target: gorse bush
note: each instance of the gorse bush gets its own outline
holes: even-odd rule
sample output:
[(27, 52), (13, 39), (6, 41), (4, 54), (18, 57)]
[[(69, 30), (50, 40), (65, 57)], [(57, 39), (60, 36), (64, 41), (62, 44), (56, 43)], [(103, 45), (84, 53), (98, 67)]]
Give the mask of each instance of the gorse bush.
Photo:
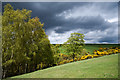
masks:
[(31, 20), (31, 10), (25, 10), (27, 9), (18, 10), (20, 9), (14, 10), (13, 7), (9, 4), (8, 4), (4, 6), (4, 11), (2, 17), (2, 53), (2, 58), (3, 78), (10, 76), (16, 75), (18, 74), (22, 74), (28, 72), (34, 71), (41, 68), (51, 66), (54, 62), (53, 55), (50, 43), (46, 34), (43, 28), (43, 26), (45, 25), (40, 22), (38, 17), (32, 18)]
[[(91, 54), (85, 54), (87, 53), (84, 54), (75, 56), (74, 60), (68, 56), (71, 56), (69, 55), (65, 55), (65, 56), (69, 57), (67, 59), (63, 59), (62, 57), (62, 59), (59, 63), (58, 61), (58, 65), (59, 65), (72, 62), (77, 61), (89, 59), (94, 58), (100, 57), (101, 56), (115, 54), (120, 53), (120, 47), (115, 47), (113, 48), (101, 48), (97, 50), (94, 51), (93, 54), (89, 55)], [(64, 57), (64, 54), (62, 54), (63, 55)], [(102, 49), (102, 50), (101, 51), (101, 49)]]

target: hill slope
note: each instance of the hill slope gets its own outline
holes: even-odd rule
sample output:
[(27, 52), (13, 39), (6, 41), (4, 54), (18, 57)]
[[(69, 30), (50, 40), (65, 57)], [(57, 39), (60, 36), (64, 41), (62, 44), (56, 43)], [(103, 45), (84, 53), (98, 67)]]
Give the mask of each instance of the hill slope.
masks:
[[(85, 44), (84, 48), (87, 49), (85, 50), (91, 54), (93, 54), (94, 50), (98, 50), (100, 48), (107, 48), (120, 46), (117, 44)], [(61, 46), (60, 48), (59, 46), (60, 52), (60, 53), (67, 54), (69, 53), (65, 53), (65, 50), (63, 46)]]
[(114, 55), (105, 56), (97, 58), (87, 60), (79, 61), (71, 63), (65, 64), (58, 66), (53, 67), (41, 70), (36, 71), (34, 72), (21, 75), (12, 77), (10, 78), (117, 78), (118, 76), (118, 54), (114, 54), (116, 55), (112, 54)]

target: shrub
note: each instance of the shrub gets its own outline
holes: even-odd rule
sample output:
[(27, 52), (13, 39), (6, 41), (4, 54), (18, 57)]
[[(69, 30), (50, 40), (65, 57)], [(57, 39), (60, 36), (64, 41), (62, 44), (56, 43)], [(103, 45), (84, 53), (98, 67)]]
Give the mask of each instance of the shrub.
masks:
[(93, 58), (93, 55), (87, 55), (88, 60), (89, 58)]
[(108, 55), (108, 52), (106, 51), (104, 51), (104, 55)]
[(120, 53), (120, 49), (118, 49), (118, 53)]
[(85, 58), (85, 56), (83, 56), (82, 55), (81, 60), (84, 60)]
[(72, 59), (70, 60), (69, 61), (69, 62), (73, 62), (73, 59)]
[(77, 61), (77, 58), (75, 58), (74, 61)]
[(94, 51), (94, 54), (97, 55), (97, 53), (98, 52)]
[(95, 54), (96, 55), (93, 55), (94, 58), (99, 57), (99, 56)]
[(114, 50), (113, 53), (116, 53), (114, 54), (118, 53), (118, 50)]

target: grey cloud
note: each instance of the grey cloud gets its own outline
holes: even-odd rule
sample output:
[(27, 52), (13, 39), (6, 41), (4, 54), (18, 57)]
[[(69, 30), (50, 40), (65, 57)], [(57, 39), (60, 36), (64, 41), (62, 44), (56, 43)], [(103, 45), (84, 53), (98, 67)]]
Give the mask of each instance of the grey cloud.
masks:
[[(20, 9), (24, 8), (32, 10), (32, 17), (36, 17), (37, 15), (40, 19), (40, 21), (45, 23), (45, 27), (43, 28), (48, 29), (53, 28), (57, 26), (66, 26), (68, 23), (69, 27), (72, 23), (75, 24), (74, 22), (76, 21), (71, 21), (73, 20), (67, 22), (61, 21), (61, 18), (55, 16), (55, 15), (67, 10), (71, 9), (75, 7), (84, 7), (82, 8), (87, 7), (85, 8), (91, 7), (95, 7), (93, 6), (98, 7), (95, 9), (99, 9), (96, 11), (105, 13), (105, 10), (106, 12), (110, 11), (112, 11), (107, 14), (108, 16), (111, 12), (113, 12), (111, 13), (115, 12), (116, 8), (110, 7), (113, 6), (115, 7), (116, 5), (116, 3), (101, 3), (97, 2), (99, 3), (95, 2), (96, 3), (88, 2), (79, 2), (81, 3), (75, 2), (74, 3), (68, 2), (22, 2), (24, 3), (20, 2), (12, 2), (10, 3), (16, 10), (17, 8)], [(3, 3), (3, 7), (5, 4), (7, 3)], [(90, 24), (88, 21), (88, 25), (89, 24), (91, 25), (93, 24)], [(90, 14), (91, 14), (91, 12), (87, 13)], [(83, 12), (81, 11), (80, 11), (81, 13)], [(82, 19), (85, 20), (87, 19)], [(93, 22), (96, 23), (98, 22)], [(90, 19), (89, 17), (88, 19)], [(77, 18), (76, 20), (78, 20)], [(81, 19), (80, 21), (82, 21)], [(86, 24), (87, 25), (87, 21)]]
[(103, 37), (97, 41), (102, 42), (114, 43), (118, 43), (118, 36), (105, 36), (107, 37)]
[[(84, 39), (89, 40), (93, 40), (95, 42), (106, 42), (106, 41), (111, 43), (112, 42), (116, 42), (115, 38), (116, 39), (117, 39), (116, 36), (117, 34), (113, 35), (115, 36), (110, 36), (114, 29), (116, 29), (117, 24), (115, 23), (111, 23), (105, 20), (108, 19), (114, 18), (118, 17), (118, 3), (116, 2), (73, 2), (75, 3), (71, 2), (13, 2), (9, 3), (15, 8), (13, 9), (20, 9), (25, 8), (31, 10), (32, 10), (31, 18), (38, 16), (39, 17), (41, 22), (45, 24), (44, 27), (45, 31), (46, 31), (48, 36), (53, 36), (54, 34), (51, 35), (50, 33), (54, 31), (55, 34), (63, 34), (74, 30), (81, 29), (83, 30), (81, 31), (78, 30), (78, 32), (85, 34), (86, 34), (92, 31), (96, 31), (99, 30), (104, 32), (105, 31), (109, 28), (112, 28), (111, 31), (108, 32), (108, 35), (104, 36), (100, 36), (102, 37), (100, 39), (90, 38), (90, 37), (94, 35), (91, 35)], [(66, 20), (64, 15), (59, 16), (55, 16), (62, 13), (68, 10), (74, 11), (77, 13), (74, 13), (73, 17), (67, 19)], [(3, 2), (2, 6), (10, 2), (5, 3)], [(61, 28), (55, 29), (55, 28), (59, 26)], [(65, 14), (68, 15), (70, 14)], [(75, 17), (76, 16), (78, 17)]]
[(60, 20), (64, 22), (64, 25), (61, 26), (63, 27), (55, 31), (58, 33), (64, 33), (66, 31), (72, 30), (74, 28), (75, 29), (79, 28), (84, 29), (86, 29), (90, 31), (95, 30), (104, 30), (110, 27), (116, 26), (114, 25), (116, 24), (112, 24), (104, 20), (104, 18), (99, 15), (97, 16), (91, 16), (79, 17), (76, 19), (71, 19), (66, 21), (62, 20)]

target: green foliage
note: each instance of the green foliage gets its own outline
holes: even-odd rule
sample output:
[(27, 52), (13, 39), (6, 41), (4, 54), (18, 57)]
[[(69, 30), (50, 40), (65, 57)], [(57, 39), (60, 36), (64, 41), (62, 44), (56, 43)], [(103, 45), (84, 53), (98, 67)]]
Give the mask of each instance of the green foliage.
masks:
[(54, 44), (56, 45), (51, 44), (52, 52), (53, 50), (54, 55), (60, 53), (60, 48), (59, 50), (60, 44)]
[(67, 53), (69, 53), (73, 58), (74, 60), (75, 54), (81, 54), (84, 44), (85, 40), (84, 42), (84, 35), (80, 33), (71, 33), (71, 35), (68, 39), (67, 42), (64, 43)]
[(57, 64), (59, 62), (60, 56), (59, 55), (60, 51), (59, 46), (60, 48), (60, 44), (56, 44), (56, 45), (51, 44), (52, 51), (54, 55), (54, 64)]
[[(50, 42), (48, 39), (47, 35), (46, 35), (44, 30), (43, 29), (44, 24), (41, 24), (38, 17), (32, 18), (31, 20), (31, 10), (25, 10), (27, 9), (18, 10), (20, 9), (14, 10), (13, 8), (10, 4), (6, 4), (8, 5), (5, 5), (3, 14), (2, 19), (2, 26), (3, 24), (2, 31), (2, 63), (5, 64), (1, 67), (3, 67), (3, 77), (10, 76), (12, 76), (8, 73), (15, 73), (11, 75), (24, 73), (36, 70), (37, 69), (37, 65), (41, 64), (41, 62), (47, 66), (52, 65), (54, 61), (53, 60), (53, 54), (51, 49)], [(9, 67), (11, 68), (8, 68)]]

